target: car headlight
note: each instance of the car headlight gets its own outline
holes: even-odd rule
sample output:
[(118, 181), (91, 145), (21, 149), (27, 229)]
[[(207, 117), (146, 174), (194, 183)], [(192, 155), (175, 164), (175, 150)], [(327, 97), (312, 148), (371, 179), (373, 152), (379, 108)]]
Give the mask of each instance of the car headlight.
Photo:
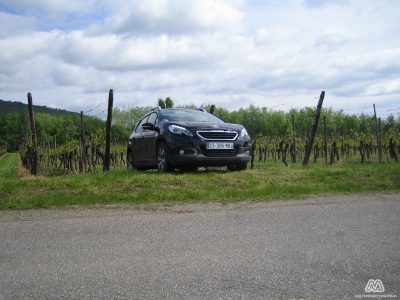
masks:
[(248, 134), (248, 133), (245, 128), (243, 128), (240, 134), (240, 138), (242, 138), (249, 135)]
[(172, 133), (179, 134), (184, 134), (188, 136), (192, 137), (193, 135), (190, 131), (183, 127), (175, 125), (171, 125), (168, 127), (170, 132)]

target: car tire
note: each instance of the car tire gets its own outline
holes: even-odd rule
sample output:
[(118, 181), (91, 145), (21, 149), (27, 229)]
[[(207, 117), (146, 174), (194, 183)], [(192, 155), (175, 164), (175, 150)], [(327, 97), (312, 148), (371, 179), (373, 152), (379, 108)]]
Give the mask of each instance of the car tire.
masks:
[(238, 163), (234, 164), (229, 164), (227, 167), (229, 171), (239, 171), (246, 170), (247, 166), (247, 163)]
[(133, 170), (134, 168), (133, 159), (133, 155), (131, 150), (128, 150), (127, 153), (127, 159), (126, 157), (127, 165), (127, 169), (129, 170)]
[(167, 149), (166, 145), (164, 143), (160, 143), (157, 148), (157, 168), (159, 172), (168, 172), (173, 170), (168, 158)]
[(127, 153), (127, 159), (126, 157), (127, 165), (127, 169), (129, 170), (133, 170), (142, 171), (145, 169), (141, 168), (140, 168), (136, 166), (135, 165), (133, 161), (133, 155), (132, 151), (129, 150)]

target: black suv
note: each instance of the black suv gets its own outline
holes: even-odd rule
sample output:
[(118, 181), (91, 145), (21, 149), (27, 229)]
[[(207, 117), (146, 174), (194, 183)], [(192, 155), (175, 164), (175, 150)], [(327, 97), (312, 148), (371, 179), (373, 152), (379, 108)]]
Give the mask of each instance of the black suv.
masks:
[(200, 166), (227, 166), (229, 170), (244, 170), (251, 158), (250, 154), (251, 150), (250, 137), (242, 125), (227, 123), (213, 115), (201, 109), (162, 109), (156, 108), (141, 119), (135, 127), (129, 138), (127, 152), (127, 162), (128, 168), (144, 169), (157, 168), (160, 172), (171, 171), (177, 168), (184, 170), (193, 170)]

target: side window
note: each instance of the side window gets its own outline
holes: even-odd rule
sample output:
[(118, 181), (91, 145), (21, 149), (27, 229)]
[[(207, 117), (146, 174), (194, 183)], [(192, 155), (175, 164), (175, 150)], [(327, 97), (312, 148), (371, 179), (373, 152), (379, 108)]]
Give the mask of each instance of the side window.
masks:
[(156, 125), (157, 117), (157, 113), (152, 113), (149, 117), (147, 122), (152, 123), (154, 125)]
[(135, 129), (136, 134), (137, 133), (139, 133), (143, 132), (143, 130), (142, 125), (147, 122), (148, 118), (149, 118), (149, 116), (145, 116), (138, 124)]

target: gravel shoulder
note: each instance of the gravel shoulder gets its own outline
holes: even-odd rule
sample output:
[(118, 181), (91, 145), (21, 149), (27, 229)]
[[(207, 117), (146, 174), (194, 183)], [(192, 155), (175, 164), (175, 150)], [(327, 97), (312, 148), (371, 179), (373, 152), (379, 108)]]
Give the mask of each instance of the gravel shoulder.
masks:
[(90, 218), (103, 217), (139, 215), (158, 214), (174, 214), (225, 211), (232, 211), (246, 209), (252, 209), (275, 208), (291, 206), (318, 205), (324, 205), (350, 202), (371, 201), (378, 201), (396, 198), (400, 201), (400, 193), (390, 192), (383, 192), (381, 193), (365, 193), (328, 196), (321, 196), (302, 199), (293, 199), (287, 200), (283, 199), (267, 201), (251, 200), (226, 203), (214, 202), (185, 203), (183, 204), (178, 203), (174, 204), (169, 203), (165, 205), (160, 203), (150, 205), (134, 204), (93, 205), (87, 206), (68, 206), (59, 208), (47, 209), (15, 210), (0, 210), (0, 222), (48, 220), (59, 219)]

